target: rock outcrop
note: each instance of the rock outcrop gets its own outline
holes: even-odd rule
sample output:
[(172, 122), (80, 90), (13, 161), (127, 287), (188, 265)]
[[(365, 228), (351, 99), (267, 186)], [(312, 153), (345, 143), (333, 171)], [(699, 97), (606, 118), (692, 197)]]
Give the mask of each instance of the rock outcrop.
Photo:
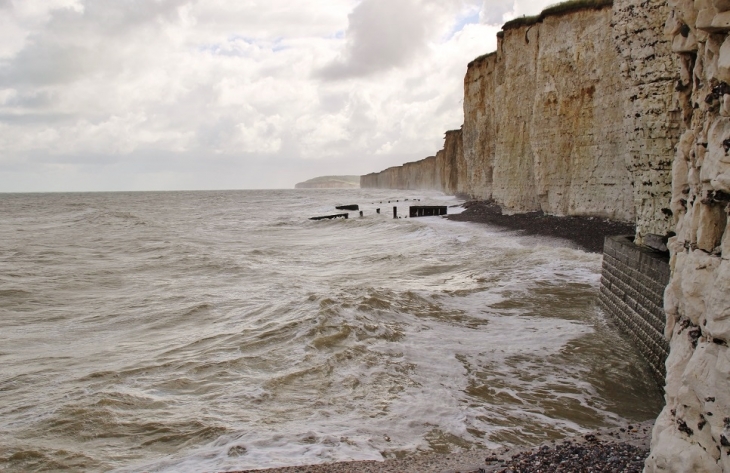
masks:
[(351, 189), (360, 187), (360, 176), (322, 176), (299, 183), (295, 185), (295, 189)]
[(677, 235), (670, 239), (672, 277), (665, 293), (666, 335), (670, 342), (670, 354), (667, 362), (666, 405), (654, 427), (651, 455), (646, 463), (645, 472), (730, 472), (730, 293), (730, 232), (727, 227), (730, 208), (730, 20), (730, 2), (719, 0), (675, 1), (666, 23), (666, 33), (672, 37), (672, 47), (680, 59), (681, 71), (677, 89), (683, 121), (683, 132), (674, 156), (671, 209)]

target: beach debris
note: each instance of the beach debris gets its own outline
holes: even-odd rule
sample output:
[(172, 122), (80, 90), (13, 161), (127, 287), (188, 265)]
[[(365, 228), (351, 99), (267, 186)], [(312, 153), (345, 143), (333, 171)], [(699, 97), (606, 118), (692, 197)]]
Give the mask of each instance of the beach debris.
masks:
[(311, 217), (310, 220), (319, 220), (340, 218), (348, 219), (349, 217), (349, 213), (342, 213), (338, 214), (328, 215), (323, 216)]

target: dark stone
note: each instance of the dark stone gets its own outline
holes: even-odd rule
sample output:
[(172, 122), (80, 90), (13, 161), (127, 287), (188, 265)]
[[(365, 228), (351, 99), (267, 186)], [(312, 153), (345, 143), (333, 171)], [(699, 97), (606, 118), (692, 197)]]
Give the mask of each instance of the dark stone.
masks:
[(665, 236), (654, 234), (647, 234), (644, 238), (644, 245), (657, 251), (667, 253), (668, 249), (666, 245), (669, 239)]
[(694, 434), (693, 430), (687, 426), (686, 422), (684, 420), (678, 419), (677, 422), (679, 431), (685, 433), (690, 436)]
[(725, 192), (720, 190), (715, 190), (717, 191), (712, 192), (712, 199), (714, 202), (721, 203), (730, 203), (730, 193)]
[(349, 218), (349, 214), (347, 213), (343, 213), (341, 214), (327, 215), (325, 216), (311, 217), (310, 220), (321, 220), (328, 219), (343, 218), (347, 219)]
[(698, 327), (693, 329), (688, 332), (689, 337), (690, 337), (693, 348), (697, 348), (698, 341), (699, 339), (702, 335), (701, 329)]

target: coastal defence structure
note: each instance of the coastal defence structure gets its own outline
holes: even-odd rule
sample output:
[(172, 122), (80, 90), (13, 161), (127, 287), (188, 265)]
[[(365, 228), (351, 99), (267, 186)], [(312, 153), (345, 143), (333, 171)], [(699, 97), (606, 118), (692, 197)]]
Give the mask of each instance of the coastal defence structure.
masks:
[[(664, 382), (666, 405), (655, 424), (645, 472), (730, 472), (730, 232), (727, 227), (730, 210), (730, 2), (723, 0), (575, 0), (549, 8), (536, 17), (519, 18), (504, 25), (498, 36), (498, 49), (469, 63), (464, 81), (464, 122), (460, 130), (447, 131), (443, 149), (432, 157), (361, 177), (361, 187), (438, 190), (491, 200), (514, 212), (541, 210), (551, 215), (582, 215), (606, 217), (636, 223), (634, 242), (611, 240), (606, 251), (602, 302), (613, 315), (628, 315), (625, 329), (640, 334), (647, 345), (645, 357), (658, 359), (668, 345)], [(667, 241), (670, 257), (667, 269), (656, 279), (641, 279), (643, 253), (635, 248)], [(643, 318), (652, 330), (641, 324), (642, 310), (630, 306), (649, 293), (653, 301), (640, 302), (653, 316)], [(659, 286), (668, 280), (661, 313), (652, 306), (659, 302)], [(655, 361), (655, 372), (661, 376), (661, 362)]]
[(633, 236), (613, 236), (606, 238), (603, 257), (599, 303), (626, 335), (630, 337), (648, 363), (658, 384), (663, 387), (666, 373), (665, 364), (670, 349), (664, 336), (665, 318), (663, 307), (664, 292), (670, 278), (669, 258), (663, 253), (633, 243)]

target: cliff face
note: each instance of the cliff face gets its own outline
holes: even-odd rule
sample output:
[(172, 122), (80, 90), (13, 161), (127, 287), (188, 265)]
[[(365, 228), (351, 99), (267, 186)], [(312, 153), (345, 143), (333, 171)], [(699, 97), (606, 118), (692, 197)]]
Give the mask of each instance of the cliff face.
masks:
[(674, 227), (669, 207), (671, 196), (671, 164), (674, 148), (679, 138), (681, 119), (680, 106), (674, 93), (678, 77), (679, 59), (671, 52), (671, 41), (662, 33), (669, 10), (666, 0), (652, 0), (641, 2), (634, 0), (614, 0), (612, 26), (612, 31), (620, 59), (619, 66), (623, 80), (619, 85), (625, 91), (623, 99), (623, 124), (625, 145), (622, 150), (626, 166), (632, 176), (633, 196), (637, 229), (637, 243), (641, 243), (646, 234), (666, 235)]
[(684, 132), (674, 154), (671, 204), (677, 236), (670, 239), (672, 277), (665, 293), (665, 308), (667, 315), (666, 335), (670, 341), (670, 354), (667, 361), (666, 404), (654, 428), (651, 455), (646, 464), (646, 472), (669, 472), (692, 471), (713, 472), (730, 471), (730, 314), (730, 232), (727, 227), (730, 208), (730, 72), (730, 2), (717, 0), (674, 2), (666, 24), (666, 33), (672, 37), (672, 46), (681, 62), (680, 78), (677, 87)]
[(381, 172), (361, 176), (359, 185), (363, 188), (372, 188), (418, 190), (441, 190), (445, 192), (454, 194), (464, 192), (463, 185), (466, 181), (466, 169), (463, 155), (462, 134), (461, 130), (446, 131), (444, 148), (434, 156), (399, 166), (389, 168)]
[[(433, 187), (402, 170), (399, 179), (378, 179), (376, 174), (362, 177), (362, 187), (431, 188), (450, 193), (461, 192), (480, 199), (492, 199), (508, 209), (518, 212), (540, 210), (553, 215), (593, 215), (637, 222), (639, 240), (647, 233), (667, 234), (672, 220), (668, 217), (672, 147), (677, 138), (679, 117), (663, 113), (674, 106), (673, 90), (676, 67), (667, 42), (658, 40), (655, 32), (661, 29), (667, 8), (660, 2), (639, 8), (635, 0), (625, 0), (614, 5), (544, 15), (537, 21), (519, 21), (507, 24), (500, 35), (497, 51), (470, 62), (464, 81), (464, 122), (461, 135), (461, 150), (450, 150), (449, 135), (436, 160), (448, 167), (441, 167)], [(455, 159), (456, 166), (440, 157), (442, 152)], [(399, 174), (392, 167), (381, 174)], [(411, 172), (418, 172), (418, 165), (410, 167)]]

